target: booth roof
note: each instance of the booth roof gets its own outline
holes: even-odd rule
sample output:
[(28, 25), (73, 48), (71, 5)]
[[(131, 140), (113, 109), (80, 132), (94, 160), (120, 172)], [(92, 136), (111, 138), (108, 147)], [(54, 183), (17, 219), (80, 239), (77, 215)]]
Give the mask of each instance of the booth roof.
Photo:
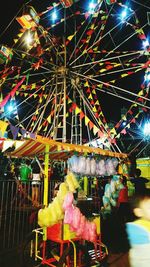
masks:
[(54, 140), (51, 140), (47, 138), (39, 136), (36, 136), (36, 139), (32, 139), (24, 140), (20, 143), (22, 144), (12, 152), (8, 152), (7, 155), (9, 155), (12, 157), (35, 157), (33, 156), (37, 155), (40, 157), (44, 157), (46, 145), (50, 146), (49, 147), (49, 155), (50, 160), (66, 160), (70, 157), (76, 153), (79, 155), (87, 154), (91, 154), (120, 158), (127, 158), (128, 156), (127, 154), (114, 152), (107, 150), (105, 150), (98, 148), (91, 147), (83, 145), (79, 145), (64, 143), (58, 142)]

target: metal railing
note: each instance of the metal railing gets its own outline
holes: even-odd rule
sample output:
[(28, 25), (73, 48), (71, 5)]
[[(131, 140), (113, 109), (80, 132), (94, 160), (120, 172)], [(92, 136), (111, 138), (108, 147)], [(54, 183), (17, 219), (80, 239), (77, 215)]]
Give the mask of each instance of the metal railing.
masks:
[[(37, 216), (39, 208), (34, 207), (31, 200), (32, 190), (32, 186), (30, 182), (26, 187), (22, 189), (22, 185), (18, 181), (12, 180), (0, 180), (0, 250), (9, 249), (20, 246), (24, 240), (25, 236), (37, 227)], [(51, 181), (49, 184), (49, 192), (48, 196), (49, 198), (49, 202), (51, 202), (52, 196), (52, 188), (54, 188), (55, 181)], [(39, 200), (42, 205), (43, 198), (43, 181), (39, 188)]]

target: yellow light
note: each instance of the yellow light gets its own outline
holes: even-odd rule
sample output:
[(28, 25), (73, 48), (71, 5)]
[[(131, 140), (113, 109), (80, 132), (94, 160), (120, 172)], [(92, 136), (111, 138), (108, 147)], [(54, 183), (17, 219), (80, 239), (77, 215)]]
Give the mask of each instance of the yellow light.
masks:
[(30, 32), (28, 32), (25, 37), (25, 41), (28, 46), (31, 45), (31, 44), (33, 40), (32, 35), (31, 36)]

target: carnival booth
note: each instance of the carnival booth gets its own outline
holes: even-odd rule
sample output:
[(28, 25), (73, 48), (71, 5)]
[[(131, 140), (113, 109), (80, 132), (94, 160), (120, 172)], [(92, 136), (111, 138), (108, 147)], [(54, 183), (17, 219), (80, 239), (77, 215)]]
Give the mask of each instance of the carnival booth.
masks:
[[(13, 157), (32, 157), (36, 155), (40, 158), (44, 158), (45, 162), (44, 192), (43, 201), (44, 208), (41, 208), (38, 213), (38, 223), (40, 228), (34, 230), (35, 234), (35, 259), (40, 259), (42, 264), (46, 264), (49, 266), (63, 266), (62, 263), (65, 262), (67, 266), (85, 266), (85, 258), (83, 257), (85, 253), (85, 242), (92, 244), (91, 255), (89, 255), (91, 262), (100, 261), (105, 257), (107, 252), (104, 244), (102, 244), (101, 239), (100, 214), (93, 214), (89, 217), (86, 217), (82, 212), (77, 204), (77, 199), (75, 199), (75, 195), (79, 189), (79, 198), (83, 199), (87, 197), (87, 191), (88, 177), (90, 176), (101, 177), (105, 175), (109, 176), (117, 173), (116, 168), (120, 160), (126, 161), (127, 155), (97, 148), (90, 147), (82, 145), (77, 145), (57, 142), (37, 135), (36, 139), (30, 139), (23, 141), (17, 149), (9, 154)], [(57, 194), (49, 204), (48, 195), (48, 172), (49, 160), (65, 161), (67, 165), (67, 173), (59, 187)], [(53, 247), (55, 243), (58, 251), (51, 249), (51, 255), (47, 257), (48, 242), (53, 242)], [(78, 176), (84, 177), (84, 194), (80, 192), (80, 186)], [(43, 242), (42, 249), (42, 255), (39, 251), (39, 240), (42, 235)]]

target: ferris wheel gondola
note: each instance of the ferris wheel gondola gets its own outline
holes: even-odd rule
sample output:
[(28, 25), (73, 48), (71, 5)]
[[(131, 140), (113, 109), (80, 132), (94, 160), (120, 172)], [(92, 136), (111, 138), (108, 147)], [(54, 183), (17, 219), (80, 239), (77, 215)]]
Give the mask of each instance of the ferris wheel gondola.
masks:
[(106, 0), (106, 3), (109, 5), (113, 4), (117, 2), (117, 0)]
[(79, 1), (80, 0), (60, 0), (61, 4), (62, 2), (63, 7), (67, 8), (70, 7), (75, 3)]
[(1, 45), (0, 48), (0, 64), (3, 64), (10, 61), (12, 58), (13, 54), (12, 49), (11, 49), (5, 45)]
[(22, 16), (16, 18), (16, 19), (21, 26), (26, 29), (31, 29), (33, 27), (37, 27), (39, 23), (40, 18), (35, 10), (32, 6), (26, 6), (25, 10)]

